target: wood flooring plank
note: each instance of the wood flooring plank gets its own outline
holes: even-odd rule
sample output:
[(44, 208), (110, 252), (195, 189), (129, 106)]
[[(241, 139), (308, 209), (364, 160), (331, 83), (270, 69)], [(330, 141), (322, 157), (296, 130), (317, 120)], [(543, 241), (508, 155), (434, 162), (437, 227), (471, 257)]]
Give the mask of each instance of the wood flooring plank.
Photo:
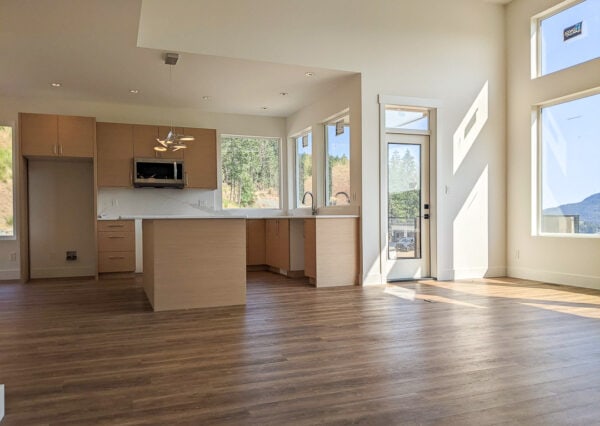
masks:
[[(347, 287), (316, 289), (303, 279), (291, 279), (266, 272), (249, 272), (246, 306), (152, 313), (139, 277), (92, 280), (37, 281), (31, 284), (0, 284), (0, 383), (6, 384), (6, 414), (3, 425), (172, 424), (420, 424), (594, 424), (599, 417), (600, 378), (600, 295), (598, 291), (512, 279), (495, 279), (448, 282), (426, 281), (379, 287)], [(411, 301), (393, 294), (414, 295)]]

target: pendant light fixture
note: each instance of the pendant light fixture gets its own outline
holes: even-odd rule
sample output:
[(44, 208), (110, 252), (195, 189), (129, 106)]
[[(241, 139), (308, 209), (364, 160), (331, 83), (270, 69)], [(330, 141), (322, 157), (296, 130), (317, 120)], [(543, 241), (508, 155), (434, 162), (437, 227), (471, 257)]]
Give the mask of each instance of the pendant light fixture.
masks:
[[(195, 140), (194, 136), (178, 134), (173, 130), (172, 119), (171, 116), (170, 122), (169, 131), (165, 138), (157, 138), (158, 145), (154, 146), (154, 150), (159, 152), (172, 151), (176, 151), (187, 148), (186, 142)], [(169, 66), (169, 87), (172, 93), (172, 68), (177, 62), (179, 58), (179, 54), (175, 53), (167, 53), (165, 56), (165, 64)]]

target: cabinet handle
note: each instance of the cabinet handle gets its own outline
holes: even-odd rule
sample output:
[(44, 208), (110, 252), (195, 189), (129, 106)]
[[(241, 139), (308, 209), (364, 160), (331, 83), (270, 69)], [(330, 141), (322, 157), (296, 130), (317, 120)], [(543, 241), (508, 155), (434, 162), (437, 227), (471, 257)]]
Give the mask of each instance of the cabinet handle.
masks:
[(109, 256), (109, 259), (112, 260), (125, 259), (125, 257), (123, 256)]
[(56, 155), (58, 154), (57, 149), (57, 145), (53, 145), (53, 154)]
[(108, 225), (109, 228), (122, 228), (125, 226), (121, 225)]
[(184, 173), (185, 179), (185, 185), (188, 186), (189, 184), (188, 173), (186, 172)]
[(133, 185), (133, 170), (130, 170), (130, 185)]
[(123, 239), (126, 237), (122, 236), (108, 236), (109, 239)]
[(62, 155), (63, 153), (62, 145), (59, 145), (59, 154)]

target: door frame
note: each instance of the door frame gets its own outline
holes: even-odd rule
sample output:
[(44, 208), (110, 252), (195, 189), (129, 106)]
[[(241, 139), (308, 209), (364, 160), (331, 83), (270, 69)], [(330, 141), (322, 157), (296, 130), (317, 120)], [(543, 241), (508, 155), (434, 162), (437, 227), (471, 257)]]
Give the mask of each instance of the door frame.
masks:
[[(386, 264), (387, 260), (387, 180), (387, 142), (386, 133), (420, 134), (429, 136), (429, 160), (430, 224), (430, 248), (429, 252), (430, 274), (435, 279), (438, 275), (438, 245), (437, 231), (438, 225), (437, 166), (438, 148), (437, 138), (438, 133), (437, 129), (442, 103), (439, 99), (405, 97), (389, 95), (378, 95), (380, 126), (380, 200), (379, 204), (380, 216), (380, 234), (379, 238), (380, 248), (379, 258), (380, 266), (381, 282), (386, 284), (387, 280)], [(410, 108), (418, 108), (427, 109), (429, 113), (429, 131), (388, 131), (385, 126), (385, 105), (392, 105)]]

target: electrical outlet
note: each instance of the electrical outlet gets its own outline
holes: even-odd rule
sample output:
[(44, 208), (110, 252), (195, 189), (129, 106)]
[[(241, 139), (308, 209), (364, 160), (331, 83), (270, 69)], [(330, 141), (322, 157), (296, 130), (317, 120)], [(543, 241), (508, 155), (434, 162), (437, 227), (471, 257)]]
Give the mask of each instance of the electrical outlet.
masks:
[(66, 260), (69, 261), (73, 261), (77, 260), (77, 251), (66, 251)]
[(112, 206), (117, 207), (119, 204), (118, 199), (112, 199)]

